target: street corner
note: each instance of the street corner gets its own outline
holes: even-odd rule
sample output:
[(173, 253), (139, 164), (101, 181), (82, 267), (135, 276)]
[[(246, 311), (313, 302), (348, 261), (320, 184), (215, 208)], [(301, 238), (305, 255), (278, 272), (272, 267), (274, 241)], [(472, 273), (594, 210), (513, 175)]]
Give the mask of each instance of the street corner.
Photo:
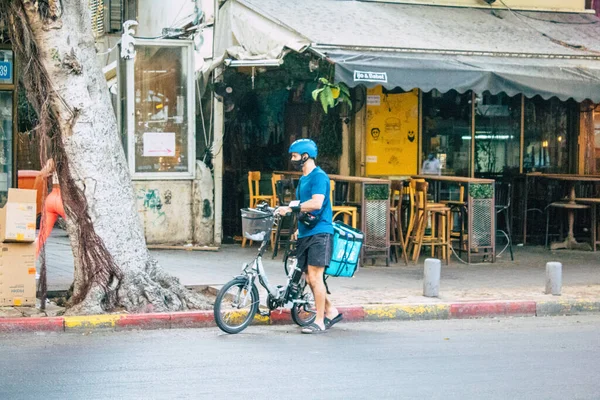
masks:
[(600, 299), (582, 299), (580, 300), (566, 300), (546, 301), (538, 302), (536, 305), (536, 316), (552, 316), (573, 315), (577, 315), (587, 313), (600, 313)]
[(536, 316), (536, 301), (485, 301), (483, 302), (477, 302), (455, 303), (450, 305), (450, 318), (454, 319), (469, 318), (499, 317), (502, 316), (518, 316), (522, 317), (527, 316)]
[(368, 321), (375, 320), (439, 320), (448, 319), (450, 314), (450, 306), (446, 304), (415, 304), (413, 305), (377, 305), (364, 307), (364, 319)]

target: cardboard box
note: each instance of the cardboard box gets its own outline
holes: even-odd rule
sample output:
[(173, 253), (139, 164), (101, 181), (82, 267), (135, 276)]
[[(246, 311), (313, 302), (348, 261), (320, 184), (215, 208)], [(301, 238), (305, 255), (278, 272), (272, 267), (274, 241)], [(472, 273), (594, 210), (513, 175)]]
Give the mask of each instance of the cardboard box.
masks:
[(36, 190), (13, 189), (11, 188), (8, 193), (8, 199), (5, 207), (0, 209), (0, 242), (34, 242), (36, 235)]
[(0, 306), (35, 306), (36, 302), (36, 280), (35, 251), (36, 245), (33, 243), (0, 243)]

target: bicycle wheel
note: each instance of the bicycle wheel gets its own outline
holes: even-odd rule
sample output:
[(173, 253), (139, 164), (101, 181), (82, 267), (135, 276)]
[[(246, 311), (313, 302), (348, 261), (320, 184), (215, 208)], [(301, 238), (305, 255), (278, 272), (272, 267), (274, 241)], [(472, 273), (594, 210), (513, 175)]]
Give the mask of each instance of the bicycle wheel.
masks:
[(309, 325), (315, 321), (316, 315), (316, 311), (315, 307), (314, 298), (311, 290), (305, 282), (303, 284), (302, 294), (298, 299), (307, 301), (307, 303), (301, 304), (296, 304), (292, 307), (291, 311), (291, 315), (292, 319), (297, 325), (301, 326), (305, 326)]
[(259, 297), (258, 290), (254, 284), (250, 289), (248, 278), (244, 277), (236, 278), (224, 285), (218, 293), (215, 301), (214, 310), (214, 316), (217, 326), (226, 333), (235, 334), (240, 332), (246, 328), (252, 321), (258, 309), (259, 303)]

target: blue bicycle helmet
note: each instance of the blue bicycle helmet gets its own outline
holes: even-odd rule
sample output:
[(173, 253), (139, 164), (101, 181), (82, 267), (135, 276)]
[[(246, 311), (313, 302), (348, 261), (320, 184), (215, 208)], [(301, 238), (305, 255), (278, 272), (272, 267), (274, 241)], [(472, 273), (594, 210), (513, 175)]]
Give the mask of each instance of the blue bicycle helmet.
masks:
[(298, 153), (302, 155), (306, 153), (309, 157), (314, 159), (318, 156), (318, 151), (316, 143), (310, 139), (299, 139), (292, 143), (289, 149), (289, 153)]

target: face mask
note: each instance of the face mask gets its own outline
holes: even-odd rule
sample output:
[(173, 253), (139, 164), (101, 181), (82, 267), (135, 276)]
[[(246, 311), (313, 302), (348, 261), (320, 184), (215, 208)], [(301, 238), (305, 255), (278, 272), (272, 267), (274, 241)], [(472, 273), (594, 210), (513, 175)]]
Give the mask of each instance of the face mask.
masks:
[(302, 160), (291, 160), (291, 164), (294, 169), (298, 171), (301, 171), (303, 167), (303, 163), (304, 164)]

